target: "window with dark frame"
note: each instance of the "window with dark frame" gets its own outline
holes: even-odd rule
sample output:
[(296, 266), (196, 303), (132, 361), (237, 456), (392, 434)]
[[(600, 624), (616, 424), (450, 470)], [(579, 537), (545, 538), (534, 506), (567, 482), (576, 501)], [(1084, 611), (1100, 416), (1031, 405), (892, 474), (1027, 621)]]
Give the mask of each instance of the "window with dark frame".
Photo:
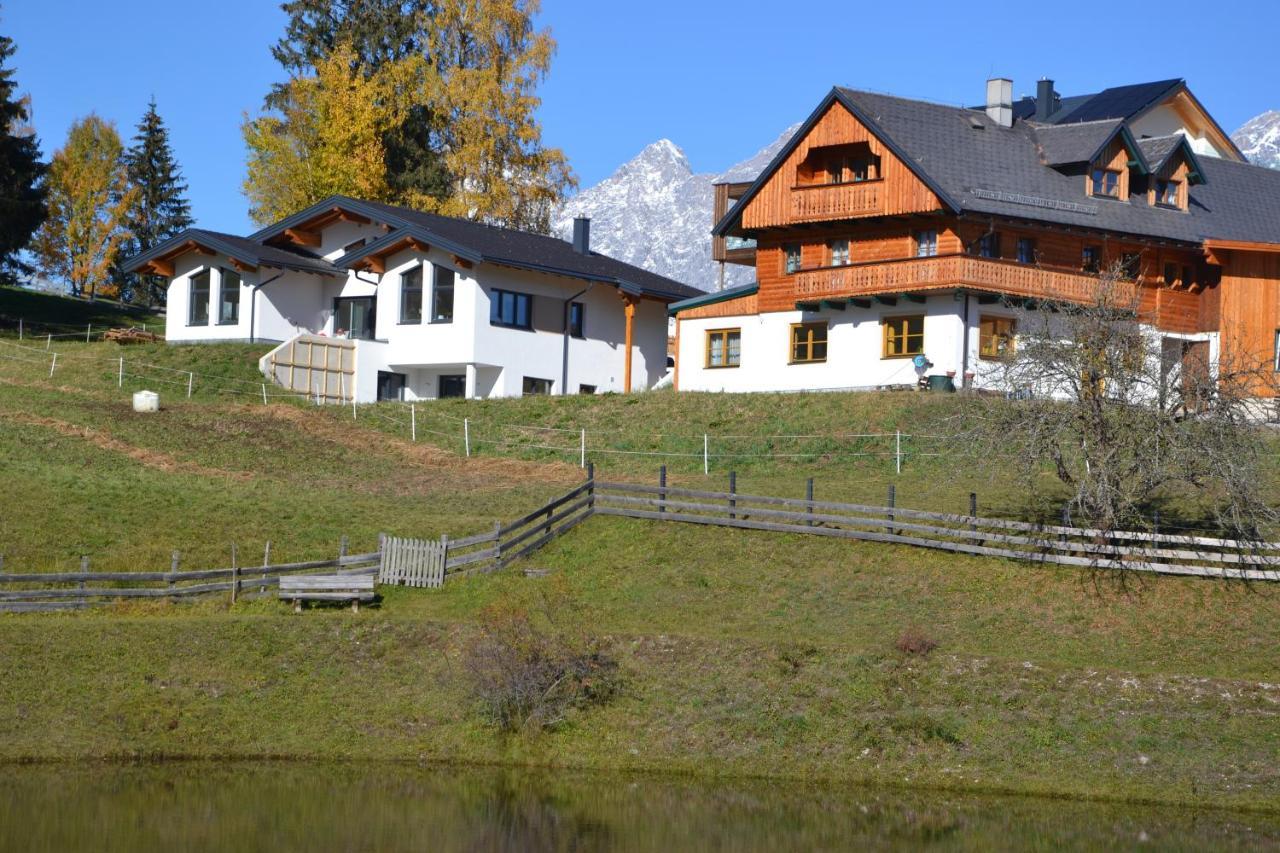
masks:
[(1035, 239), (1026, 237), (1018, 238), (1016, 246), (1016, 259), (1018, 263), (1031, 265), (1036, 263), (1037, 259), (1036, 244)]
[(191, 276), (189, 282), (189, 313), (188, 326), (208, 325), (210, 317), (210, 271), (205, 269)]
[(844, 266), (850, 264), (850, 257), (849, 240), (845, 239), (830, 240), (828, 246), (831, 266)]
[(1000, 258), (1000, 235), (995, 232), (990, 232), (983, 235), (979, 238), (975, 247), (976, 254), (980, 257), (987, 258)]
[(801, 264), (801, 249), (799, 244), (790, 243), (783, 246), (784, 252), (784, 269), (786, 274), (793, 274), (799, 271)]
[(597, 391), (597, 386), (589, 384), (579, 384), (578, 394), (582, 395), (594, 395)]
[(913, 316), (887, 317), (882, 319), (883, 335), (883, 358), (893, 358), (910, 357), (924, 353), (924, 315), (913, 315)]
[(1119, 198), (1121, 173), (1117, 170), (1100, 168), (1095, 168), (1092, 173), (1092, 194), (1096, 196), (1114, 198)]
[(491, 293), (491, 310), (490, 321), (491, 325), (524, 330), (532, 329), (531, 295), (495, 289)]
[(431, 323), (451, 323), (454, 315), (455, 271), (449, 268), (433, 264), (432, 304), (431, 313)]
[(1177, 284), (1178, 280), (1178, 266), (1173, 263), (1165, 263), (1163, 270), (1163, 280), (1165, 284), (1171, 286)]
[(1180, 181), (1161, 179), (1156, 182), (1155, 200), (1157, 205), (1168, 207), (1180, 207)]
[(1132, 252), (1127, 252), (1122, 254), (1120, 263), (1121, 269), (1121, 275), (1128, 280), (1136, 280), (1141, 272), (1142, 262), (1142, 257), (1140, 253)]
[(569, 308), (569, 321), (568, 323), (570, 336), (579, 339), (585, 338), (584, 329), (584, 312), (585, 310), (583, 302), (571, 302)]
[(423, 273), (421, 264), (416, 264), (400, 274), (400, 316), (399, 323), (404, 324), (420, 324), (422, 320)]
[(438, 397), (442, 399), (455, 398), (464, 398), (466, 395), (466, 378), (465, 374), (448, 374), (439, 376), (439, 384)]
[(1087, 272), (1094, 273), (1100, 272), (1102, 261), (1102, 251), (1100, 247), (1094, 246), (1084, 246), (1082, 253), (1082, 269)]
[(828, 334), (828, 324), (824, 322), (792, 323), (791, 332), (790, 363), (795, 364), (825, 362), (827, 358)]
[(937, 242), (937, 230), (921, 230), (914, 232), (915, 250), (916, 257), (931, 257), (936, 256), (938, 251)]
[(552, 391), (552, 380), (538, 378), (525, 376), (523, 377), (522, 390), (523, 395), (528, 396), (533, 396), (550, 395)]
[(239, 314), (241, 283), (241, 276), (236, 271), (223, 269), (220, 273), (220, 281), (218, 325), (235, 325), (239, 323)]
[(736, 367), (740, 366), (741, 352), (741, 336), (740, 327), (731, 329), (717, 329), (707, 331), (705, 354), (705, 367), (710, 368)]

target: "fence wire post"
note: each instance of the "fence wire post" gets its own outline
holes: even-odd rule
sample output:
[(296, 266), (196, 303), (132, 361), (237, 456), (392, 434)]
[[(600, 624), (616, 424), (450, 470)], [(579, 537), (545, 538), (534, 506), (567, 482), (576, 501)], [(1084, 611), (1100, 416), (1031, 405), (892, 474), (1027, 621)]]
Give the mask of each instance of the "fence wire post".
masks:
[(52, 335), (50, 332), (47, 336), (46, 347), (46, 351), (50, 350), (52, 339)]
[(86, 337), (86, 343), (90, 343), (92, 323), (87, 324)]
[(189, 375), (187, 387), (187, 398), (190, 399), (192, 395), (194, 375), (193, 372), (189, 372)]
[(704, 433), (704, 451), (703, 455), (704, 459), (704, 476), (709, 475), (709, 435)]
[(586, 433), (585, 428), (582, 428), (580, 435), (580, 468), (586, 468)]
[(53, 377), (56, 366), (57, 360), (57, 353), (55, 352), (52, 357), (51, 365), (49, 373), (49, 378)]
[(902, 435), (900, 430), (896, 430), (895, 454), (896, 460), (896, 473), (901, 474), (902, 457), (901, 446), (901, 439)]
[(411, 403), (411, 441), (416, 443), (416, 404)]
[(118, 378), (118, 387), (123, 387), (124, 369), (124, 358), (120, 357), (119, 361)]
[(464, 451), (465, 457), (470, 457), (471, 453), (471, 448), (469, 428), (469, 418), (464, 418)]
[(263, 404), (268, 406), (268, 398), (265, 383), (262, 383), (261, 386)]

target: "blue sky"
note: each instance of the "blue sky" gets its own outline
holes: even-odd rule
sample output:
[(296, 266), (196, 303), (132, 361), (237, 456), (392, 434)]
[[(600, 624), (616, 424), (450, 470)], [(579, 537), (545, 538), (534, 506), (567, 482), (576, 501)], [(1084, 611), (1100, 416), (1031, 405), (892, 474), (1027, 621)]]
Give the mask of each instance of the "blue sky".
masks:
[[(559, 46), (550, 77), (541, 90), (544, 140), (565, 150), (584, 187), (605, 177), (650, 142), (666, 136), (682, 147), (697, 171), (718, 171), (748, 156), (805, 116), (834, 83), (951, 103), (977, 103), (987, 76), (1011, 76), (1016, 94), (1032, 92), (1038, 77), (1052, 77), (1064, 95), (1110, 86), (1182, 76), (1228, 132), (1265, 109), (1280, 109), (1280, 75), (1272, 58), (1280, 11), (1273, 3), (1163, 4), (1145, 7), (1164, 23), (1118, 12), (1117, 4), (1072, 3), (1065, 24), (1062, 4), (1032, 0), (965, 4), (917, 2), (650, 0), (634, 4), (605, 0), (544, 0), (540, 23), (551, 28)], [(187, 180), (196, 218), (204, 227), (241, 233), (251, 230), (240, 186), (245, 168), (240, 117), (257, 109), (270, 84), (282, 76), (268, 53), (285, 23), (276, 1), (250, 0), (186, 3), (169, 0), (27, 0), (0, 4), (0, 31), (16, 39), (18, 84), (33, 97), (36, 124), (46, 156), (62, 144), (69, 122), (92, 111), (115, 122), (129, 138), (151, 95), (156, 97)]]

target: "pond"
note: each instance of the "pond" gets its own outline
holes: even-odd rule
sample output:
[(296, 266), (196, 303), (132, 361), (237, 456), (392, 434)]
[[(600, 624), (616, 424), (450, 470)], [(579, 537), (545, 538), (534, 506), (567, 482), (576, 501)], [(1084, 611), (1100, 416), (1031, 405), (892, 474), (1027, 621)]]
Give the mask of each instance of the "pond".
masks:
[(810, 785), (792, 782), (699, 782), (668, 778), (541, 771), (480, 770), (376, 764), (172, 763), (168, 764), (10, 766), (0, 771), (0, 850), (49, 851), (233, 850), (632, 851), (711, 850), (756, 851), (874, 849), (992, 850), (1135, 849), (1184, 850), (1273, 848), (1280, 843), (1280, 816), (1118, 806), (1024, 798), (977, 797), (940, 793)]

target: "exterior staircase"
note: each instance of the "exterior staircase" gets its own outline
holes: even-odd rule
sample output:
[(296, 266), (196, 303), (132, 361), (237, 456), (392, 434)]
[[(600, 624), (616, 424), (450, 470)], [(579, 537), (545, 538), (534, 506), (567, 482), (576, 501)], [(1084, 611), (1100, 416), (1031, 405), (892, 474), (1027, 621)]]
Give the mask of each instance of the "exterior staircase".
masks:
[(355, 374), (356, 342), (345, 338), (335, 338), (303, 332), (282, 343), (261, 358), (259, 364), (261, 372), (276, 385), (315, 400), (317, 404), (330, 403), (342, 404), (350, 401), (355, 393)]

